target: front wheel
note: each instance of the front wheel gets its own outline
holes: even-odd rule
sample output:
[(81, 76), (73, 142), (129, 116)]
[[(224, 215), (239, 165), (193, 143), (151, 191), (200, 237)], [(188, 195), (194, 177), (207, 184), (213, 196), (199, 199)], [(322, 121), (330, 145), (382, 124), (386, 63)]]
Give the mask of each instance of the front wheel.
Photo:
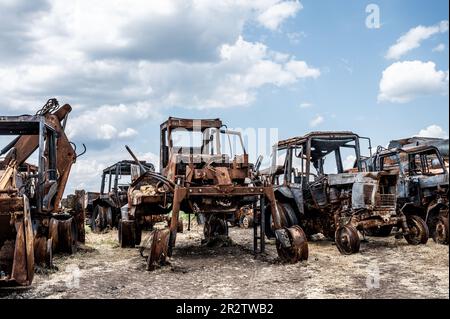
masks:
[(152, 232), (151, 237), (151, 241), (149, 254), (147, 258), (147, 270), (151, 271), (157, 268), (166, 264), (166, 260), (168, 255), (170, 236), (170, 232), (168, 229), (164, 229), (160, 230), (157, 229)]
[(444, 217), (440, 217), (437, 223), (436, 222), (435, 230), (433, 238), (434, 241), (439, 244), (444, 244), (444, 245), (449, 243), (449, 235), (448, 218)]
[(350, 225), (345, 225), (338, 228), (335, 233), (335, 242), (337, 247), (341, 254), (348, 255), (359, 252), (360, 247), (360, 241), (357, 229)]
[(427, 226), (424, 220), (417, 216), (414, 215), (407, 217), (407, 224), (409, 229), (409, 233), (405, 234), (405, 238), (408, 243), (412, 245), (426, 244), (428, 240), (429, 236), (429, 231)]
[(280, 229), (275, 231), (277, 239), (276, 244), (278, 255), (281, 261), (285, 263), (295, 263), (299, 261), (307, 260), (309, 255), (309, 251), (308, 247), (307, 238), (304, 232), (300, 226), (297, 225), (287, 228)]

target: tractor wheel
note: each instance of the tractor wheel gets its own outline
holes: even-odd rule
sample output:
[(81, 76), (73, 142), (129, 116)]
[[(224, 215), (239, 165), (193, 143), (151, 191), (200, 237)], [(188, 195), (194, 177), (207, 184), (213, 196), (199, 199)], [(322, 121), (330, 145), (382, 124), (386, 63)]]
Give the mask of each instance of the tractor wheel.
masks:
[(287, 223), (288, 227), (292, 226), (297, 225), (299, 224), (298, 219), (296, 215), (295, 211), (289, 203), (282, 203), (282, 207), (283, 207), (286, 218)]
[[(265, 233), (268, 238), (274, 238), (275, 236), (274, 226), (271, 208), (270, 204), (266, 206), (265, 214), (264, 219), (265, 217)], [(289, 224), (287, 218), (286, 213), (283, 206), (280, 202), (277, 201), (277, 207), (280, 214), (281, 223), (281, 227), (288, 227)]]
[(291, 245), (288, 247), (281, 242), (281, 240), (277, 240), (276, 245), (278, 255), (281, 261), (285, 263), (295, 263), (299, 261), (307, 260), (309, 254), (308, 247), (307, 238), (304, 232), (300, 226), (296, 225), (288, 228), (284, 228), (285, 232), (284, 233)]
[(433, 238), (434, 241), (439, 244), (444, 244), (444, 245), (449, 243), (449, 230), (448, 217), (440, 217), (437, 223), (436, 222), (435, 230)]
[(253, 217), (250, 215), (245, 215), (241, 217), (240, 225), (241, 227), (247, 229), (252, 227), (253, 225)]
[(348, 255), (359, 252), (360, 247), (360, 241), (359, 237), (358, 232), (353, 226), (349, 225), (345, 225), (338, 228), (335, 233), (335, 242), (337, 247), (341, 254)]
[(122, 220), (119, 222), (118, 233), (120, 246), (123, 248), (134, 248), (136, 243), (136, 224), (134, 220)]
[(74, 218), (72, 217), (66, 220), (58, 220), (58, 251), (65, 253), (73, 254), (76, 252), (77, 248), (78, 229)]
[(103, 213), (103, 207), (96, 205), (94, 208), (91, 219), (91, 225), (90, 225), (93, 232), (99, 232), (103, 231), (106, 227), (106, 222), (105, 217)]
[(52, 242), (52, 238), (48, 239), (44, 236), (37, 236), (34, 240), (34, 256), (35, 264), (40, 266), (42, 267), (44, 266), (48, 268), (51, 268), (53, 264), (52, 263), (52, 249), (53, 251)]
[(429, 236), (429, 231), (425, 221), (421, 218), (415, 215), (407, 216), (407, 223), (409, 230), (409, 234), (405, 235), (405, 238), (408, 243), (412, 245), (426, 244), (428, 240)]
[(169, 242), (170, 238), (170, 229), (164, 229), (160, 230), (156, 229), (152, 232), (151, 237), (150, 251), (147, 260), (147, 270), (151, 271), (154, 270), (158, 267), (166, 264), (166, 259), (168, 255)]
[(112, 209), (109, 205), (108, 207), (104, 208), (104, 213), (106, 225), (105, 228), (109, 227), (111, 230), (114, 226), (114, 222)]
[(214, 215), (210, 215), (204, 225), (204, 235), (206, 240), (209, 241), (215, 238), (215, 237), (227, 235), (228, 231), (228, 226), (226, 220), (225, 220)]

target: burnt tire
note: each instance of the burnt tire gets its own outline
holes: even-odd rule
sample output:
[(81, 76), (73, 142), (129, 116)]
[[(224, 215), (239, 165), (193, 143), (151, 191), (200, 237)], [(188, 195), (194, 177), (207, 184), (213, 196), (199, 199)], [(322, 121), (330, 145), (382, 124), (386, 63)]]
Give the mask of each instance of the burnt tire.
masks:
[(281, 203), (282, 207), (283, 207), (286, 218), (287, 226), (290, 227), (296, 225), (300, 224), (299, 223), (296, 213), (292, 206), (288, 203)]
[[(275, 238), (274, 224), (270, 205), (267, 205), (265, 211), (265, 234), (267, 238)], [(277, 206), (280, 213), (281, 225), (281, 227), (287, 227), (289, 223), (288, 223), (285, 210), (283, 206), (280, 202), (277, 201)]]
[(405, 235), (406, 241), (411, 245), (415, 245), (426, 244), (428, 240), (429, 236), (429, 231), (428, 227), (423, 219), (415, 215), (407, 216), (407, 224), (409, 229), (409, 233)]
[(359, 252), (360, 246), (360, 241), (359, 237), (358, 232), (353, 226), (349, 225), (345, 225), (338, 228), (335, 233), (335, 242), (338, 249), (341, 254), (348, 255)]
[(157, 268), (166, 264), (166, 260), (169, 255), (170, 233), (169, 229), (164, 229), (160, 230), (156, 229), (151, 233), (151, 242), (149, 252), (147, 259), (147, 270), (150, 271), (154, 270)]
[(441, 244), (448, 245), (449, 243), (449, 231), (448, 218), (446, 217), (440, 217), (436, 224), (433, 239), (436, 243)]
[(240, 223), (240, 227), (246, 229), (251, 228), (253, 225), (253, 217), (250, 215), (245, 215), (241, 217)]
[(228, 225), (225, 219), (219, 218), (213, 215), (210, 215), (206, 221), (204, 225), (204, 227), (203, 231), (205, 239), (209, 241), (210, 240), (218, 236), (228, 235)]
[(366, 234), (369, 236), (378, 237), (387, 237), (391, 234), (393, 227), (392, 225), (386, 225), (388, 226), (383, 226), (372, 228), (366, 230)]
[(285, 263), (297, 263), (298, 261), (302, 261), (307, 260), (309, 256), (309, 252), (307, 238), (303, 230), (300, 226), (296, 225), (285, 229), (290, 242), (291, 247), (284, 247), (277, 239), (276, 246), (278, 255), (281, 261)]
[(57, 251), (63, 253), (74, 254), (77, 250), (78, 242), (77, 244), (78, 234), (78, 230), (75, 219), (72, 217), (66, 220), (58, 220), (58, 236)]
[(137, 232), (136, 231), (136, 224), (134, 220), (121, 220), (119, 223), (118, 232), (119, 242), (121, 247), (124, 248), (134, 248), (136, 244), (135, 244), (137, 239), (136, 236)]
[(102, 207), (98, 205), (96, 205), (92, 213), (91, 221), (90, 226), (93, 232), (99, 232), (103, 231), (106, 227), (106, 220), (102, 211)]

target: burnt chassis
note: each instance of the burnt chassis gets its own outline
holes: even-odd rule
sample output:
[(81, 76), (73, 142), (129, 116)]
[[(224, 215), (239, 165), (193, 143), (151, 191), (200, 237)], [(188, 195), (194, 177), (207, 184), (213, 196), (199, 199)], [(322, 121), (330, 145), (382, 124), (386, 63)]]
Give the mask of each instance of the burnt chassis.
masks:
[[(359, 252), (360, 242), (358, 230), (364, 233), (368, 229), (397, 225), (402, 229), (407, 241), (413, 244), (423, 243), (424, 237), (428, 238), (426, 226), (422, 220), (414, 218), (408, 220), (404, 214), (396, 209), (396, 192), (397, 174), (390, 174), (386, 172), (364, 172), (363, 162), (360, 153), (360, 139), (368, 139), (370, 149), (370, 139), (359, 136), (351, 132), (312, 132), (304, 136), (281, 141), (274, 146), (273, 161), (270, 170), (265, 172), (271, 180), (280, 208), (284, 213), (285, 221), (288, 225), (297, 223), (301, 225), (308, 236), (318, 233), (323, 233), (327, 238), (333, 237), (340, 252), (344, 254)], [(350, 147), (354, 149), (356, 158), (355, 167), (348, 171), (344, 171), (340, 147)], [(335, 152), (335, 162), (336, 174), (324, 174), (324, 157)], [(286, 151), (286, 157), (282, 166), (278, 166), (276, 162), (278, 151)], [(294, 156), (300, 159), (300, 168), (295, 169), (293, 165)], [(316, 168), (317, 176), (311, 172), (312, 168)], [(284, 182), (278, 182), (281, 175)], [(266, 225), (271, 222), (266, 219)]]
[(140, 175), (142, 169), (154, 171), (154, 167), (151, 163), (141, 162), (142, 168), (136, 165), (134, 161), (126, 160), (122, 160), (104, 169), (102, 173), (100, 192), (98, 196), (92, 202), (92, 211), (90, 212), (89, 225), (94, 232), (100, 232), (108, 228), (118, 227), (121, 214), (122, 207), (127, 205), (128, 201), (127, 191), (130, 184), (119, 184), (120, 179), (124, 176), (131, 176), (131, 182)]
[[(179, 219), (181, 210), (187, 213), (205, 216), (204, 235), (206, 240), (210, 241), (222, 235), (228, 236), (227, 218), (234, 215), (235, 211), (246, 204), (252, 204), (255, 215), (259, 207), (264, 207), (266, 198), (274, 208), (272, 212), (277, 239), (277, 248), (280, 258), (285, 261), (292, 262), (307, 259), (308, 251), (306, 238), (300, 227), (283, 228), (281, 222), (272, 187), (254, 178), (253, 166), (248, 163), (248, 156), (245, 152), (240, 134), (235, 132), (224, 130), (220, 119), (199, 120), (170, 118), (161, 125), (161, 142), (160, 173), (147, 172), (137, 179), (129, 188), (129, 201), (128, 221), (123, 219), (120, 233), (122, 246), (132, 246), (140, 241), (139, 229), (139, 221), (146, 215), (170, 214), (172, 221)], [(176, 241), (177, 223), (170, 223), (169, 229), (154, 229), (149, 245), (140, 252), (144, 255), (147, 251), (147, 265), (149, 271), (165, 263), (167, 256), (171, 256)], [(172, 132), (180, 128), (190, 131), (198, 130), (203, 136), (200, 150), (193, 147), (178, 147), (173, 145)], [(244, 154), (235, 156), (233, 160), (228, 159), (228, 155), (221, 153), (219, 134), (236, 134), (240, 140)], [(261, 222), (259, 232), (256, 223), (254, 223), (254, 251), (258, 250), (258, 239), (260, 251), (264, 251), (264, 222)], [(144, 185), (154, 185), (153, 194), (142, 194), (137, 190)]]
[[(422, 145), (399, 148), (385, 149), (379, 146), (376, 153), (368, 164), (369, 168), (376, 171), (394, 171), (399, 174), (399, 179), (397, 185), (397, 207), (402, 210), (405, 215), (415, 215), (425, 220), (431, 236), (435, 242), (443, 244), (448, 244), (448, 216), (449, 206), (448, 195), (449, 189), (448, 172), (444, 160), (438, 147), (430, 145)], [(430, 156), (437, 160), (434, 168), (430, 167), (434, 163), (429, 163), (428, 158)], [(374, 235), (385, 235), (390, 231), (382, 229)], [(420, 163), (415, 162), (417, 158)]]
[[(64, 133), (65, 124), (71, 107), (67, 104), (60, 108), (52, 107), (53, 112), (43, 108), (37, 115), (9, 116), (0, 116), (0, 135), (18, 135), (15, 139), (2, 149), (1, 154), (6, 154), (4, 160), (0, 162), (1, 169), (0, 206), (0, 286), (22, 286), (31, 285), (34, 275), (34, 265), (51, 267), (53, 253), (58, 252), (74, 253), (79, 239), (77, 229), (77, 222), (74, 217), (80, 212), (74, 211), (67, 213), (59, 212), (59, 206), (69, 174), (71, 166), (76, 158), (75, 151)], [(38, 149), (38, 167), (30, 165), (24, 162)]]

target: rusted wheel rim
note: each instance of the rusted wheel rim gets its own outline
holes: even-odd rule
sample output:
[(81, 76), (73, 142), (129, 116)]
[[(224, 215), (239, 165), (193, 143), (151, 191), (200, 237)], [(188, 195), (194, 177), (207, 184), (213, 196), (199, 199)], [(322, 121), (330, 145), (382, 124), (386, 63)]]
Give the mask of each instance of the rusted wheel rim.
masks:
[(448, 244), (448, 218), (441, 217), (437, 223), (436, 226), (435, 231), (435, 235), (434, 239), (436, 243), (443, 244)]
[(227, 226), (226, 221), (213, 215), (211, 215), (209, 219), (205, 222), (204, 229), (204, 233), (205, 239), (209, 239), (215, 237), (215, 236), (226, 235), (227, 231)]
[(252, 217), (247, 215), (248, 216), (244, 216), (242, 220), (242, 227), (245, 228), (250, 228), (253, 224)]
[(405, 238), (409, 244), (413, 245), (426, 244), (428, 240), (429, 236), (429, 232), (428, 227), (423, 219), (417, 216), (412, 215), (414, 216), (409, 216), (407, 219), (407, 224), (409, 229), (409, 233), (405, 236)]
[(283, 247), (278, 241), (276, 245), (278, 254), (281, 260), (286, 263), (295, 263), (299, 261), (307, 260), (309, 255), (308, 245), (306, 236), (304, 232), (300, 226), (296, 225), (285, 229), (286, 229), (288, 233), (290, 242), (291, 242), (291, 247)]
[(61, 252), (65, 252), (71, 254), (75, 253), (77, 248), (77, 229), (75, 221), (73, 217), (66, 220), (58, 220), (58, 237), (59, 243), (58, 247)]
[(170, 237), (170, 232), (167, 228), (162, 230), (154, 230), (152, 234), (152, 240), (150, 248), (150, 252), (147, 261), (147, 270), (153, 270), (158, 267), (165, 264), (168, 252), (169, 241)]
[(348, 225), (345, 225), (338, 228), (335, 233), (335, 239), (336, 245), (339, 251), (343, 254), (349, 255), (358, 252), (360, 248), (360, 241), (358, 233), (356, 229), (352, 226)]

